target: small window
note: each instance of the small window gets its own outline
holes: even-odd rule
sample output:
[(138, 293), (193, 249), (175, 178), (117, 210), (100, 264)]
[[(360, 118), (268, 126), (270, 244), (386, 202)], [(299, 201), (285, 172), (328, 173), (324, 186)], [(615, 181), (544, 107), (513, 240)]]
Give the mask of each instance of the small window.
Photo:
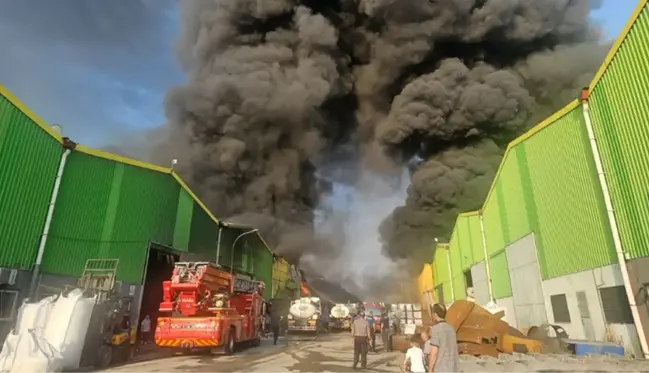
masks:
[(607, 323), (612, 324), (633, 324), (634, 322), (629, 303), (624, 286), (616, 286), (612, 287), (604, 287), (599, 289), (604, 315)]
[(567, 299), (565, 294), (557, 294), (550, 297), (554, 320), (555, 323), (570, 323), (571, 321), (569, 310), (567, 303)]
[(18, 296), (18, 292), (11, 290), (0, 290), (0, 320), (12, 320), (15, 315), (16, 307)]
[(470, 270), (464, 272), (464, 276), (465, 284), (466, 288), (473, 287), (473, 283), (472, 279), (471, 272)]

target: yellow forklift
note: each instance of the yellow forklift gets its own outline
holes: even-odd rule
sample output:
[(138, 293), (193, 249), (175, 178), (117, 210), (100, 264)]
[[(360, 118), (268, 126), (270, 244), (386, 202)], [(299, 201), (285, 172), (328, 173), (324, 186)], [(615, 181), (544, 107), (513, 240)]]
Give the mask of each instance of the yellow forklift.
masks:
[(115, 288), (117, 267), (120, 259), (89, 259), (86, 264), (78, 285), (87, 292), (95, 296), (96, 302), (91, 318), (84, 345), (80, 366), (92, 366), (103, 369), (113, 364), (127, 361), (131, 359), (135, 351), (137, 332), (137, 322), (133, 325), (135, 307), (133, 297), (119, 296), (119, 290)]

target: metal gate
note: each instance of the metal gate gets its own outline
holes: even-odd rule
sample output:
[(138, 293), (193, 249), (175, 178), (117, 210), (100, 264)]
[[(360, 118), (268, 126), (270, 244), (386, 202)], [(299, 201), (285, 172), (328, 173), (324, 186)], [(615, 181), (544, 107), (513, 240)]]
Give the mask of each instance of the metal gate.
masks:
[(482, 261), (471, 267), (471, 275), (473, 283), (474, 296), (477, 303), (481, 305), (486, 305), (490, 300), (485, 262)]
[(529, 234), (506, 247), (506, 253), (512, 290), (513, 300), (517, 324), (518, 328), (523, 329), (547, 323), (548, 319), (544, 302), (544, 296), (542, 288), (542, 282), (534, 238), (534, 234)]

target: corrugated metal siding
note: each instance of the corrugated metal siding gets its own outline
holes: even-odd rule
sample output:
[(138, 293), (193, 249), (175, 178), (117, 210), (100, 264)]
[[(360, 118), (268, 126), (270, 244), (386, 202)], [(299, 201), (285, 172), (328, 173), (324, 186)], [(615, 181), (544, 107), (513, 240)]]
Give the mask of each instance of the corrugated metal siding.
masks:
[(184, 189), (180, 188), (174, 233), (174, 246), (177, 250), (188, 251), (191, 232), (191, 227), (193, 212), (194, 202), (192, 198)]
[(280, 291), (286, 287), (286, 285), (290, 278), (289, 263), (285, 259), (281, 258), (277, 258), (273, 261), (272, 278), (272, 283), (271, 294), (274, 299)]
[(530, 184), (524, 187), (532, 189), (535, 210), (538, 216), (534, 230), (543, 280), (610, 264), (615, 261), (610, 232), (604, 213), (603, 204), (580, 107), (577, 107), (521, 144), (524, 153), (523, 162), (519, 165), (529, 177)]
[(0, 242), (0, 267), (31, 269), (35, 259), (62, 151), (60, 143), (37, 125), (20, 110), (4, 97), (0, 95)]
[(508, 244), (528, 234), (531, 230), (527, 214), (525, 200), (524, 186), (521, 182), (518, 160), (518, 147), (514, 147), (505, 159), (499, 177), (498, 189), (499, 195), (499, 200), (504, 208), (501, 209), (501, 216), (506, 216), (500, 220), (506, 221), (507, 233), (507, 237), (505, 237), (504, 244)]
[(466, 298), (466, 291), (464, 279), (464, 272), (462, 268), (462, 253), (460, 249), (459, 240), (459, 236), (456, 230), (450, 243), (450, 248), (449, 253), (451, 257), (451, 265), (452, 285), (456, 301), (457, 300)]
[(623, 248), (631, 258), (636, 258), (649, 256), (649, 199), (646, 194), (649, 189), (649, 109), (647, 102), (649, 82), (649, 11), (645, 8), (641, 13), (606, 71), (593, 90), (590, 97), (591, 118), (606, 175)]
[[(218, 229), (217, 225), (198, 204), (194, 200), (193, 205), (193, 211), (192, 220), (189, 243), (189, 252), (204, 255), (206, 260), (214, 260), (216, 256), (217, 247)], [(223, 245), (221, 247), (221, 255), (223, 259)], [(223, 244), (223, 233), (221, 243)], [(223, 229), (224, 232), (229, 229)], [(228, 261), (227, 265), (229, 265), (229, 256)]]
[(179, 187), (169, 175), (135, 167), (74, 151), (68, 158), (52, 223), (50, 235), (43, 260), (43, 271), (47, 273), (72, 276), (80, 276), (87, 259), (104, 258), (120, 259), (117, 276), (119, 280), (131, 283), (140, 283), (144, 267), (146, 252), (149, 241), (171, 246), (173, 242), (173, 235), (178, 202)]
[[(495, 253), (504, 248), (505, 245), (503, 235), (500, 210), (499, 193), (491, 193), (483, 211), (483, 216), (486, 242), (488, 255)], [(500, 182), (497, 179), (495, 183)]]
[(489, 263), (492, 283), (492, 289), (494, 298), (499, 299), (512, 296), (512, 290), (508, 267), (506, 255), (504, 250), (491, 256)]
[(472, 245), (473, 245), (471, 233), (469, 229), (469, 216), (461, 216), (456, 220), (456, 233), (459, 245), (459, 249), (460, 251), (459, 255), (461, 263), (461, 269), (464, 271), (468, 271), (474, 262)]
[(484, 253), (480, 223), (480, 215), (475, 214), (467, 218), (467, 224), (469, 232), (469, 236), (471, 240), (471, 244), (472, 256), (473, 261), (472, 265), (484, 260)]
[(448, 250), (438, 245), (435, 250), (435, 254), (434, 264), (436, 277), (435, 280), (435, 285), (436, 287), (441, 284), (443, 288), (444, 298), (448, 303), (451, 300), (452, 296), (451, 280), (449, 272), (447, 258)]
[(253, 257), (254, 264), (253, 266), (254, 270), (253, 272), (257, 280), (265, 282), (265, 291), (264, 296), (266, 300), (272, 299), (273, 273), (273, 256), (256, 234), (253, 236), (257, 238), (254, 250)]

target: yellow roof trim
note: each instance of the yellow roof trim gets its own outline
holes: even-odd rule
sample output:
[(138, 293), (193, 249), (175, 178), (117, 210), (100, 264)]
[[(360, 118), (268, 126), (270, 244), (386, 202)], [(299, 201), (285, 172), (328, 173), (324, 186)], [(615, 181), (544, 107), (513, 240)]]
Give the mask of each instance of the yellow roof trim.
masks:
[[(461, 213), (457, 216), (460, 217), (468, 217), (480, 215), (480, 210), (475, 210), (477, 211), (472, 211)], [(457, 219), (456, 222), (457, 224)]]
[(62, 136), (58, 133), (49, 125), (26, 106), (4, 86), (0, 84), (0, 95), (4, 96), (5, 98), (21, 111), (42, 129), (52, 137), (60, 143), (63, 143)]
[(212, 213), (196, 195), (192, 191), (185, 182), (181, 179), (179, 175), (172, 170), (171, 169), (170, 173), (173, 177), (179, 184), (192, 198), (206, 213), (216, 224), (219, 224), (219, 221)]
[(493, 191), (501, 173), (503, 166), (505, 163), (510, 152), (513, 148), (527, 140), (561, 118), (569, 113), (580, 105), (580, 101), (576, 99), (570, 103), (547, 118), (533, 127), (529, 130), (509, 143), (506, 149), (501, 162), (498, 168), (482, 207), (479, 211), (479, 213), (483, 212), (492, 195)]
[(90, 155), (108, 160), (133, 166), (167, 174), (171, 174), (171, 169), (140, 161), (126, 157), (110, 153), (82, 145), (77, 145), (74, 150)]
[(599, 69), (589, 86), (589, 93), (592, 93), (595, 87), (605, 74), (616, 55), (619, 49), (635, 24), (637, 20), (647, 4), (647, 0), (639, 0), (631, 16), (627, 21), (624, 28), (618, 36), (616, 40)]

